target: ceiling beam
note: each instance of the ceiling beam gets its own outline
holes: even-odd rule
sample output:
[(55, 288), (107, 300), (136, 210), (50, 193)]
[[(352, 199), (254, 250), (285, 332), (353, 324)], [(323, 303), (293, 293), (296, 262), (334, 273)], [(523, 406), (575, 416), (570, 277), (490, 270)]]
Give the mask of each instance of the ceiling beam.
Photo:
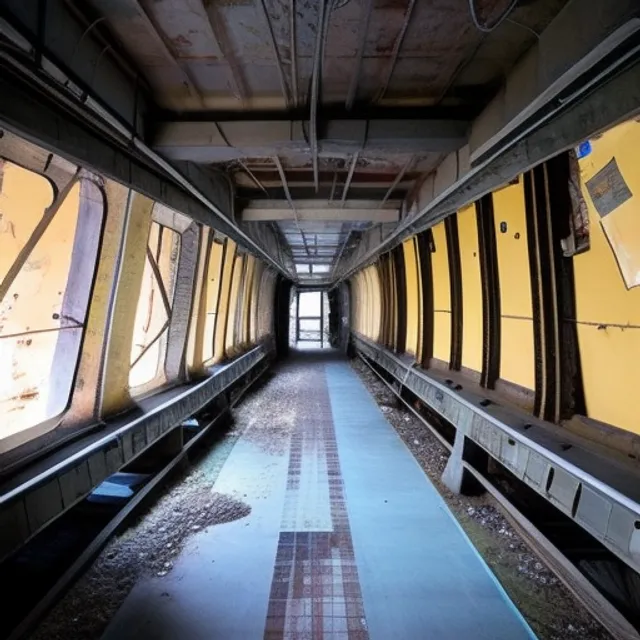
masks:
[(399, 208), (379, 208), (379, 203), (370, 203), (369, 206), (344, 208), (327, 206), (326, 201), (319, 201), (318, 206), (313, 206), (311, 201), (306, 201), (310, 205), (302, 207), (300, 201), (296, 202), (296, 211), (294, 212), (287, 202), (279, 201), (254, 201), (241, 212), (241, 221), (246, 222), (287, 221), (308, 222), (306, 221), (321, 222), (331, 221), (342, 222), (374, 222), (378, 223), (395, 222), (399, 220)]
[[(349, 210), (376, 209), (385, 209), (395, 211), (401, 206), (402, 201), (398, 199), (388, 200), (382, 206), (378, 200), (372, 199), (350, 199), (343, 202), (333, 203), (329, 202), (325, 199), (298, 199), (296, 202), (296, 207), (298, 211), (309, 210), (317, 210), (334, 211), (338, 212), (342, 211), (344, 215), (348, 215)], [(271, 199), (267, 200), (253, 199), (245, 206), (244, 211), (255, 209), (274, 210), (278, 210), (287, 206), (288, 200)]]
[(226, 27), (224, 21), (219, 14), (215, 3), (202, 4), (206, 12), (213, 37), (220, 49), (229, 68), (229, 80), (233, 92), (238, 97), (244, 108), (246, 104), (248, 93), (242, 67), (233, 51), (233, 47), (229, 39)]
[(407, 8), (401, 29), (395, 41), (392, 55), (388, 65), (387, 73), (384, 81), (382, 84), (374, 101), (377, 102), (381, 101), (384, 97), (388, 89), (396, 64), (397, 60), (410, 20), (415, 4), (415, 0), (409, 0), (408, 8)]
[[(351, 198), (368, 199), (375, 200), (379, 203), (385, 195), (388, 189), (384, 187), (380, 187), (372, 188), (354, 189), (350, 189)], [(241, 188), (237, 190), (236, 193), (241, 207), (257, 199), (264, 199), (265, 194), (256, 188), (252, 189)], [(294, 186), (289, 187), (291, 197), (297, 202), (301, 199), (311, 199), (315, 198), (314, 186), (301, 188)], [(283, 189), (281, 188), (267, 188), (268, 193), (270, 198), (276, 200), (284, 200), (286, 196)], [(393, 200), (399, 200), (403, 198), (407, 195), (407, 190), (399, 187), (392, 197)], [(326, 198), (325, 202), (328, 201), (329, 189), (321, 185), (320, 194), (320, 198)], [(333, 201), (332, 205), (337, 206), (337, 201)]]
[[(290, 152), (308, 152), (309, 147), (305, 120), (284, 119), (276, 120), (205, 121), (197, 122), (170, 121), (159, 123), (151, 144), (167, 158), (207, 163), (229, 161), (249, 157), (283, 156)], [(404, 153), (439, 153), (450, 152), (463, 146), (467, 140), (468, 122), (460, 120), (426, 119), (333, 119), (322, 122), (318, 128), (318, 153), (342, 154), (359, 152)]]
[[(276, 171), (269, 168), (265, 170), (256, 166), (249, 166), (245, 164), (241, 171), (234, 171), (235, 181), (239, 189), (257, 187), (262, 191), (281, 186), (280, 176)], [(390, 166), (383, 171), (360, 171), (354, 174), (350, 181), (349, 196), (355, 189), (386, 188), (396, 179), (398, 172), (404, 164)], [(304, 167), (296, 168), (288, 167), (285, 172), (290, 190), (294, 187), (306, 187), (313, 186), (313, 176), (310, 168)], [(327, 198), (339, 203), (342, 199), (330, 198), (333, 185), (333, 180), (336, 174), (340, 177), (347, 172), (341, 171), (329, 171), (325, 170), (320, 172), (320, 184), (327, 188), (327, 194), (321, 196), (311, 195), (310, 198)], [(422, 173), (414, 168), (404, 174), (398, 188), (407, 189)], [(254, 177), (261, 183), (259, 187), (246, 170), (250, 170)], [(427, 171), (436, 168), (437, 164), (434, 161), (433, 166), (426, 167)]]
[(358, 82), (360, 78), (362, 65), (371, 15), (373, 7), (373, 0), (366, 0), (366, 4), (362, 5), (362, 12), (364, 15), (360, 22), (359, 40), (358, 49), (355, 66), (353, 71), (345, 104), (346, 109), (350, 111), (353, 107), (357, 94)]
[(276, 62), (283, 98), (287, 109), (290, 105), (290, 100), (281, 55), (277, 43), (268, 9), (264, 0), (260, 0), (259, 4), (262, 12), (263, 17), (266, 23), (272, 48)]

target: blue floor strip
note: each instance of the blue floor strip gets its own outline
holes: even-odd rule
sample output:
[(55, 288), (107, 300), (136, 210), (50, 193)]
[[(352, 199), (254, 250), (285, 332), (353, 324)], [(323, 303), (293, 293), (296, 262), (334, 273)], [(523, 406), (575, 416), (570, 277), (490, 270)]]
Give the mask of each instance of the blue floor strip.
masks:
[(477, 552), (434, 487), (383, 415), (366, 389), (346, 362), (325, 365), (353, 542), (370, 638), (384, 640), (391, 638), (436, 638), (440, 640), (457, 640), (463, 638), (498, 640), (534, 639), (535, 635)]

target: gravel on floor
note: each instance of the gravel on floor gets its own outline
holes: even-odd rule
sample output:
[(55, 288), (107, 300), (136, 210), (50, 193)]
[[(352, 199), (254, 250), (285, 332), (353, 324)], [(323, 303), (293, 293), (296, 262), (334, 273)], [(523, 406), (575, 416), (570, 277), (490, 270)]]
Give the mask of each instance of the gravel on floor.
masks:
[(448, 452), (433, 434), (360, 359), (356, 358), (352, 362), (352, 366), (376, 401), (387, 419), (397, 432), (435, 486), (465, 531), (540, 640), (611, 640), (611, 636), (588, 612), (514, 530), (494, 499), (488, 494), (469, 497), (454, 494), (443, 485), (440, 479), (448, 458)]
[(221, 433), (214, 444), (200, 451), (180, 477), (176, 477), (152, 506), (120, 535), (113, 538), (92, 565), (56, 605), (30, 637), (34, 640), (94, 640), (99, 638), (137, 581), (147, 575), (161, 579), (172, 570), (174, 562), (191, 536), (208, 527), (242, 518), (250, 514), (250, 507), (237, 497), (213, 492), (212, 488), (222, 467), (238, 438), (242, 435), (271, 455), (283, 455), (288, 451), (291, 434), (296, 422), (295, 397), (303, 370), (293, 362), (280, 365), (276, 373), (268, 371), (233, 411), (233, 422), (225, 432)]
[(243, 437), (257, 446), (266, 453), (272, 455), (283, 455), (288, 451), (291, 434), (296, 424), (297, 412), (295, 398), (297, 391), (300, 387), (302, 369), (287, 363), (279, 366), (276, 374), (268, 373), (269, 378), (258, 393), (254, 392), (247, 396), (243, 401), (233, 412), (237, 423), (243, 425)]
[(54, 608), (31, 637), (35, 640), (79, 639), (86, 640), (99, 638), (109, 622), (137, 581), (144, 576), (164, 577), (172, 570), (174, 561), (192, 535), (210, 526), (236, 520), (247, 516), (251, 511), (250, 507), (234, 497), (211, 491), (211, 484), (199, 470), (194, 469), (181, 478), (132, 526), (110, 541), (96, 561)]
[[(284, 455), (288, 449), (292, 430), (298, 418), (295, 399), (303, 369), (290, 360), (264, 376), (258, 387), (246, 396), (234, 411), (234, 424), (211, 449), (205, 450), (138, 521), (109, 543), (94, 563), (50, 613), (31, 637), (36, 640), (92, 640), (100, 637), (107, 625), (137, 581), (146, 575), (161, 579), (172, 570), (173, 563), (191, 536), (206, 527), (245, 517), (251, 508), (236, 497), (212, 492), (217, 475), (238, 438), (242, 435), (271, 455)], [(437, 488), (467, 533), (541, 640), (603, 640), (611, 638), (575, 599), (515, 532), (490, 496), (468, 497), (453, 495), (439, 481), (449, 454), (421, 421), (400, 405), (395, 395), (358, 359), (352, 364), (387, 417)]]

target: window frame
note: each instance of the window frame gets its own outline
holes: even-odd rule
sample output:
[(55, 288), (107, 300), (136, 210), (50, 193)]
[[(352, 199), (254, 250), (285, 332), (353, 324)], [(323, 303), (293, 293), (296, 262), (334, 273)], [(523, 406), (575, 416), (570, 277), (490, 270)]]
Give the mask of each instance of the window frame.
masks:
[[(225, 353), (229, 306), (236, 253), (236, 243), (227, 237), (224, 244), (224, 248), (218, 306), (215, 329), (214, 356), (212, 362), (214, 365), (223, 361), (226, 357)], [(217, 321), (222, 317), (223, 322)]]
[[(170, 300), (171, 308), (166, 329), (166, 346), (155, 376), (147, 382), (136, 386), (128, 385), (130, 397), (136, 399), (148, 396), (180, 383), (186, 379), (185, 353), (193, 294), (193, 286), (197, 267), (199, 232), (198, 225), (189, 217), (154, 200), (151, 212), (147, 244), (151, 227), (154, 222), (177, 233), (179, 237), (180, 251), (174, 274), (175, 282)], [(138, 300), (140, 292), (140, 287), (138, 287)]]
[[(52, 371), (56, 369), (56, 360), (64, 365), (64, 385), (68, 387), (65, 399), (60, 408), (51, 415), (0, 439), (0, 468), (5, 468), (17, 462), (23, 462), (34, 454), (38, 454), (70, 435), (70, 429), (66, 428), (65, 419), (72, 408), (79, 373), (83, 359), (83, 347), (89, 326), (93, 295), (99, 270), (106, 225), (107, 204), (102, 182), (99, 177), (6, 131), (0, 142), (0, 163), (9, 163), (42, 178), (48, 182), (52, 191), (52, 203), (44, 208), (41, 216), (18, 253), (0, 285), (6, 288), (6, 296), (55, 220), (68, 196), (78, 185), (78, 208), (75, 217), (69, 268), (64, 285), (64, 293), (60, 313), (62, 318), (65, 302), (69, 295), (87, 285), (81, 303), (82, 321), (74, 325), (81, 330), (77, 336), (66, 335), (63, 324), (55, 330), (58, 334), (52, 357)], [(74, 341), (64, 349), (60, 338)], [(70, 349), (75, 352), (74, 362), (68, 362)], [(72, 317), (77, 321), (77, 309), (73, 309)], [(51, 375), (51, 379), (60, 380), (60, 376)], [(79, 285), (72, 282), (78, 278), (82, 281)], [(12, 278), (11, 273), (18, 263), (18, 267)], [(86, 239), (93, 243), (87, 248)], [(25, 331), (27, 337), (31, 332)]]

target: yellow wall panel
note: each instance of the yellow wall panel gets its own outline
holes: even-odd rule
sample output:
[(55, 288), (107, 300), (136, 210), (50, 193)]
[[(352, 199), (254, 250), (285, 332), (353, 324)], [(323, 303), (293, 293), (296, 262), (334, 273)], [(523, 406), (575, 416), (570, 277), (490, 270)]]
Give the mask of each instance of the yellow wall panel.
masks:
[(102, 386), (102, 415), (114, 414), (128, 407), (130, 403), (129, 379), (130, 363), (129, 358), (122, 355), (131, 353), (135, 320), (139, 295), (142, 283), (146, 259), (145, 252), (141, 248), (146, 248), (150, 229), (154, 202), (141, 194), (132, 193), (129, 208), (122, 259), (116, 290), (115, 302), (112, 313), (107, 346), (106, 366)]
[(233, 269), (235, 258), (236, 244), (228, 238), (225, 243), (225, 250), (219, 295), (217, 316), (215, 326), (215, 333), (214, 362), (219, 362), (224, 358), (225, 352), (225, 343), (227, 328), (229, 302)]
[(406, 344), (405, 348), (406, 352), (416, 356), (418, 353), (419, 334), (421, 326), (421, 308), (420, 299), (419, 276), (415, 240), (414, 238), (410, 238), (403, 243), (403, 253), (405, 265), (406, 301)]
[(380, 331), (382, 315), (380, 281), (378, 269), (374, 266), (371, 267), (372, 295), (371, 307), (372, 311), (372, 339), (376, 341), (380, 341)]
[(230, 358), (236, 355), (235, 348), (238, 343), (237, 329), (238, 327), (238, 319), (242, 310), (241, 299), (241, 288), (245, 267), (245, 255), (236, 255), (233, 271), (227, 316), (227, 326), (225, 346), (225, 355)]
[(210, 246), (207, 266), (205, 274), (204, 292), (203, 297), (204, 303), (203, 307), (204, 319), (204, 329), (202, 335), (202, 361), (208, 366), (215, 356), (215, 337), (219, 300), (221, 289), (222, 272), (224, 252), (224, 245), (214, 240)]
[(78, 421), (97, 412), (97, 392), (100, 384), (103, 347), (108, 332), (109, 304), (116, 276), (116, 269), (121, 239), (126, 223), (130, 191), (127, 187), (110, 180), (105, 180), (104, 192), (107, 200), (106, 207), (108, 211), (98, 263), (97, 272), (90, 306), (81, 359), (71, 406), (67, 418), (71, 421)]
[(532, 391), (535, 390), (534, 330), (533, 319), (516, 319), (502, 317), (501, 322), (501, 373), (500, 378), (516, 384)]
[[(576, 294), (577, 328), (587, 412), (590, 417), (640, 434), (636, 399), (640, 383), (640, 329), (626, 326), (640, 327), (640, 287), (627, 288), (614, 251), (624, 256), (627, 266), (640, 263), (640, 166), (638, 162), (638, 149), (640, 145), (640, 122), (630, 121), (614, 128), (592, 142), (592, 153), (580, 160), (583, 193), (589, 212), (590, 250), (574, 257)], [(632, 196), (601, 219), (585, 184), (614, 158)]]
[(444, 223), (442, 222), (432, 228), (432, 233), (435, 250), (431, 257), (432, 263), (433, 283), (434, 331), (433, 357), (448, 363), (450, 358), (451, 342), (451, 297), (447, 242)]
[(461, 264), (463, 309), (462, 320), (462, 366), (480, 372), (482, 368), (483, 342), (483, 313), (477, 224), (475, 206), (471, 205), (458, 212), (458, 228)]
[(210, 227), (202, 227), (200, 232), (197, 267), (193, 297), (186, 355), (186, 364), (189, 375), (196, 375), (203, 370), (203, 339), (206, 317), (206, 302), (207, 274), (209, 259)]
[(433, 357), (442, 361), (448, 363), (450, 358), (451, 340), (451, 313), (434, 313), (434, 338)]
[(250, 340), (252, 344), (256, 344), (258, 337), (258, 331), (257, 327), (259, 308), (259, 299), (260, 285), (264, 271), (264, 264), (261, 262), (257, 262), (254, 275), (252, 288), (251, 305), (250, 336)]
[(250, 322), (251, 300), (256, 262), (255, 256), (249, 254), (247, 257), (247, 263), (243, 297), (243, 304), (242, 333), (242, 345), (246, 347), (250, 344)]
[[(500, 288), (501, 328), (500, 378), (532, 390), (535, 386), (534, 336), (533, 329), (531, 283), (528, 248), (523, 180), (493, 193), (493, 202)], [(506, 224), (506, 231), (502, 233), (501, 228), (502, 223)]]
[(370, 311), (369, 306), (369, 294), (368, 271), (365, 270), (361, 273), (360, 292), (361, 319), (362, 333), (368, 336)]

